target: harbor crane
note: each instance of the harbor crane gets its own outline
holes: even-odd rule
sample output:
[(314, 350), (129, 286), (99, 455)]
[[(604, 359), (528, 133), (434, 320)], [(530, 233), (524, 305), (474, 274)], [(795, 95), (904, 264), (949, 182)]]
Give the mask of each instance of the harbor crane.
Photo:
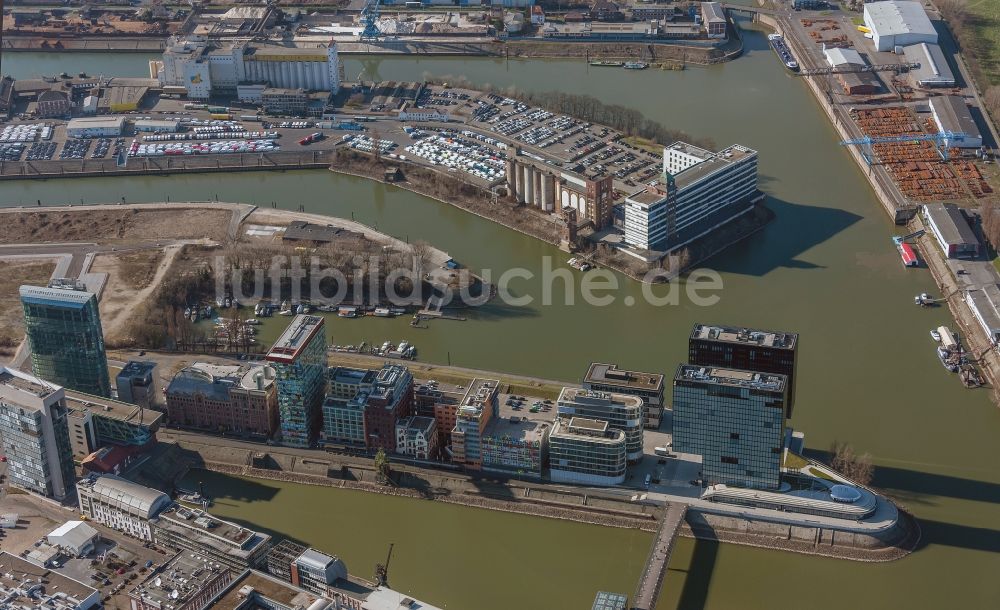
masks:
[[(877, 144), (900, 143), (922, 141), (931, 141), (938, 143), (961, 141), (969, 136), (963, 132), (949, 132), (928, 134), (924, 133), (916, 134), (908, 134), (897, 136), (889, 136), (877, 137), (865, 136), (861, 138), (845, 140), (839, 143), (843, 146), (863, 146), (862, 153), (868, 165), (873, 165), (873, 158), (872, 145)], [(943, 160), (948, 160), (948, 154), (946, 146), (940, 145), (937, 149)]]
[(384, 564), (380, 563), (376, 564), (375, 575), (377, 584), (380, 586), (388, 586), (388, 570), (391, 559), (394, 543), (390, 543), (386, 560)]
[(893, 244), (899, 245), (913, 239), (923, 236), (927, 232), (923, 229), (920, 229), (912, 233), (902, 236), (896, 236), (892, 237)]
[(382, 34), (378, 28), (377, 23), (379, 16), (379, 8), (380, 0), (366, 0), (365, 4), (360, 15), (360, 20), (363, 27), (360, 37), (360, 41), (377, 41), (381, 38)]
[(836, 66), (828, 66), (801, 70), (795, 73), (796, 76), (817, 76), (842, 73), (887, 72), (891, 71), (899, 73), (911, 69), (919, 68), (919, 64), (912, 62), (902, 62), (897, 63), (866, 65), (852, 64), (844, 64)]

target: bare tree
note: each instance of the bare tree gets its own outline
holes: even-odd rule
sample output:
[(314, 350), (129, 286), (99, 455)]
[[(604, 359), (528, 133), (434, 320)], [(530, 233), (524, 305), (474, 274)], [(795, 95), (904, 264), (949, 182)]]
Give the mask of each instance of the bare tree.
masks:
[(831, 467), (845, 476), (861, 485), (869, 485), (873, 479), (874, 471), (870, 454), (857, 455), (852, 446), (846, 443), (835, 441), (831, 448)]

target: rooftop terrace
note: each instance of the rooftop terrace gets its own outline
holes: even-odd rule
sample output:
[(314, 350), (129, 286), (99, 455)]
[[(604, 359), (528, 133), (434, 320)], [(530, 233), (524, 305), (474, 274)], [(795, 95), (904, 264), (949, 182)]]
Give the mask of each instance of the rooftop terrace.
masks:
[(786, 375), (744, 371), (714, 367), (705, 367), (690, 365), (680, 365), (677, 370), (674, 380), (682, 380), (726, 386), (778, 392), (783, 391), (787, 383)]
[(300, 314), (294, 317), (292, 321), (286, 329), (277, 339), (266, 356), (267, 361), (287, 363), (293, 362), (312, 338), (323, 331), (324, 319), (318, 316)]
[(798, 340), (798, 334), (728, 326), (696, 324), (693, 328), (690, 338), (740, 344), (751, 344), (766, 347), (794, 350)]

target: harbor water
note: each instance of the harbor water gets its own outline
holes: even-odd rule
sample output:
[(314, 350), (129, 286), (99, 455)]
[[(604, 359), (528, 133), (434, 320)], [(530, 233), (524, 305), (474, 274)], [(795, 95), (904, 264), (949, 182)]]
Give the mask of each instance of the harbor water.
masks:
[[(469, 321), (432, 321), (429, 329), (412, 329), (406, 319), (329, 319), (331, 342), (341, 344), (405, 339), (418, 346), (421, 360), (578, 381), (592, 359), (670, 374), (686, 356), (686, 340), (694, 322), (725, 323), (800, 332), (796, 411), (790, 424), (806, 433), (806, 447), (821, 451), (840, 440), (874, 456), (877, 483), (920, 518), (924, 534), (921, 549), (901, 561), (871, 565), (737, 546), (681, 541), (671, 565), (659, 608), (840, 608), (845, 604), (892, 608), (995, 607), (1000, 597), (1000, 472), (1000, 414), (984, 391), (968, 391), (938, 363), (928, 330), (949, 322), (947, 309), (914, 307), (913, 294), (936, 291), (927, 269), (904, 269), (888, 236), (895, 230), (805, 87), (780, 64), (762, 33), (747, 33), (747, 55), (729, 64), (681, 71), (623, 70), (588, 66), (584, 61), (508, 61), (490, 59), (380, 58), (346, 60), (348, 78), (417, 80), (424, 75), (460, 76), (502, 87), (587, 94), (638, 110), (668, 126), (724, 146), (736, 142), (760, 151), (760, 186), (777, 218), (766, 229), (705, 263), (724, 279), (719, 302), (712, 307), (648, 305), (638, 284), (622, 278), (612, 306), (600, 307), (583, 303), (508, 307), (496, 302), (469, 314)], [(441, 607), (491, 610), (510, 607), (513, 591), (524, 608), (585, 608), (597, 588), (606, 586), (630, 593), (649, 546), (645, 534), (273, 482), (251, 482), (212, 475), (208, 481), (219, 513), (306, 541), (348, 558), (348, 566), (363, 576), (394, 540), (393, 584)], [(0, 182), (0, 206), (92, 202), (220, 199), (351, 217), (402, 238), (427, 240), (472, 269), (499, 272), (519, 266), (541, 275), (545, 256), (564, 268), (567, 254), (447, 205), (393, 187), (321, 171), (280, 173)], [(5, 54), (3, 68), (19, 76), (66, 71), (146, 73), (144, 56)], [(513, 293), (542, 298), (538, 280), (511, 283)], [(267, 321), (262, 338), (275, 337), (286, 317)]]

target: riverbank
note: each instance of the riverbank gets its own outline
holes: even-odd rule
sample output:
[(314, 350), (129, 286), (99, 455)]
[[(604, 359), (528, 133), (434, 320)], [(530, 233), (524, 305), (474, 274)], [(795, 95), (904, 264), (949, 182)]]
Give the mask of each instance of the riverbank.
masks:
[[(938, 289), (946, 299), (951, 316), (964, 333), (968, 347), (974, 355), (973, 359), (980, 367), (992, 388), (991, 397), (994, 403), (1000, 405), (1000, 355), (993, 347), (991, 338), (985, 334), (975, 315), (965, 301), (957, 281), (952, 275), (942, 252), (929, 235), (925, 235), (920, 241), (923, 257)], [(864, 158), (861, 147), (847, 146), (851, 157), (862, 172), (880, 204), (895, 224), (908, 226), (908, 232), (914, 232), (923, 226), (918, 214), (919, 206), (907, 200), (892, 186), (892, 179), (882, 167), (872, 165)], [(819, 79), (804, 78), (812, 95), (841, 139), (848, 140), (857, 137), (858, 133), (852, 133), (851, 127), (858, 130), (850, 116), (839, 113), (819, 84)], [(760, 15), (759, 22), (781, 34), (785, 34), (785, 26), (772, 16)], [(791, 45), (797, 57), (804, 58), (808, 56), (797, 37), (793, 35), (784, 37)]]
[[(172, 439), (189, 468), (200, 468), (225, 474), (437, 501), (493, 510), (575, 521), (604, 526), (655, 531), (663, 503), (645, 498), (644, 494), (622, 495), (619, 490), (598, 490), (507, 479), (497, 475), (467, 474), (460, 471), (431, 469), (412, 464), (393, 464), (393, 487), (376, 484), (374, 466), (370, 459), (354, 456), (334, 455), (318, 450), (292, 450), (269, 446), (252, 447), (227, 439), (227, 445), (212, 444), (185, 433)], [(782, 522), (732, 511), (724, 505), (713, 508), (689, 505), (687, 523), (681, 535), (701, 540), (721, 542), (873, 563), (898, 560), (913, 551), (920, 540), (920, 529), (908, 514), (903, 514), (895, 527), (870, 533)], [(184, 475), (177, 474), (173, 484)]]

